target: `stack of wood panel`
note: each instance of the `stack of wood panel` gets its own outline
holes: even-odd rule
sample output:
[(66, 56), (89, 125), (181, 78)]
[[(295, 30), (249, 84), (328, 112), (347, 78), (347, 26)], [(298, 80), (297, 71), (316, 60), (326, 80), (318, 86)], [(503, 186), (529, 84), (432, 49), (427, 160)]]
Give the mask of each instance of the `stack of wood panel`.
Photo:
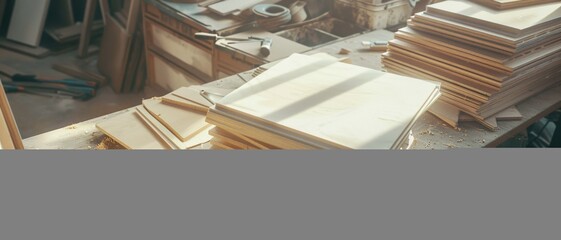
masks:
[(115, 116), (96, 125), (99, 130), (126, 148), (138, 150), (143, 149), (163, 150), (206, 149), (211, 138), (209, 131), (212, 126), (204, 121), (209, 107), (232, 90), (228, 90), (199, 86), (182, 87), (162, 97), (143, 100), (142, 105)]
[(383, 55), (383, 64), (389, 72), (439, 81), (442, 83), (442, 102), (453, 106), (474, 118), (489, 129), (496, 129), (496, 115), (524, 100), (559, 83), (561, 78), (561, 2), (541, 4), (505, 10), (495, 10), (470, 1), (450, 0), (428, 6), (425, 12), (417, 14), (410, 19), (407, 27), (400, 29), (395, 35), (395, 39), (390, 42), (388, 51)]
[(416, 120), (440, 95), (440, 85), (435, 82), (400, 76), (340, 62), (335, 59), (294, 54), (270, 68), (217, 102), (209, 111), (206, 121), (216, 126), (211, 132), (214, 138), (211, 142), (216, 148), (231, 149), (398, 149), (409, 140), (411, 128)]
[(489, 7), (502, 10), (503, 9), (509, 9), (521, 7), (534, 5), (538, 4), (554, 2), (558, 1), (560, 0), (472, 0), (470, 1), (476, 2)]

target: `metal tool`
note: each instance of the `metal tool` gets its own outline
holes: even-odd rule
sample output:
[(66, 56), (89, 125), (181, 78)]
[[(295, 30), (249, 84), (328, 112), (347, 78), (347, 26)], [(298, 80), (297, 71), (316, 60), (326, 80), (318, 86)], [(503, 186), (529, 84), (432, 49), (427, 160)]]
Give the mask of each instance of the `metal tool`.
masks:
[(89, 81), (78, 79), (60, 79), (54, 80), (36, 78), (38, 77), (34, 75), (28, 75), (16, 74), (12, 76), (11, 77), (12, 81), (17, 82), (22, 82), (53, 83), (64, 84), (69, 86), (86, 87), (92, 88), (96, 88), (100, 87), (98, 82)]
[(363, 41), (362, 44), (363, 46), (371, 48), (370, 49), (370, 50), (377, 51), (385, 51), (387, 48), (388, 42), (386, 41)]
[(200, 33), (195, 33), (195, 37), (196, 39), (205, 40), (212, 40), (216, 41), (221, 39), (229, 41), (233, 41), (234, 42), (229, 42), (226, 44), (246, 43), (251, 42), (259, 42), (261, 43), (260, 48), (260, 53), (264, 56), (269, 56), (271, 52), (271, 48), (273, 43), (273, 39), (269, 38), (262, 38), (250, 36), (246, 38), (240, 38), (226, 37), (220, 36), (217, 34), (198, 32)]
[(11, 76), (12, 80), (11, 82), (4, 82), (6, 92), (24, 92), (38, 94), (42, 93), (45, 94), (55, 94), (67, 96), (70, 96), (76, 99), (87, 100), (95, 96), (98, 83), (79, 79), (64, 79), (56, 80), (42, 79), (38, 78), (34, 75), (16, 74)]
[(5, 91), (8, 93), (15, 92), (23, 92), (30, 93), (47, 96), (49, 94), (54, 94), (58, 95), (69, 96), (75, 99), (87, 100), (95, 96), (95, 90), (82, 87), (73, 87), (67, 86), (63, 84), (45, 83), (19, 82), (4, 82)]

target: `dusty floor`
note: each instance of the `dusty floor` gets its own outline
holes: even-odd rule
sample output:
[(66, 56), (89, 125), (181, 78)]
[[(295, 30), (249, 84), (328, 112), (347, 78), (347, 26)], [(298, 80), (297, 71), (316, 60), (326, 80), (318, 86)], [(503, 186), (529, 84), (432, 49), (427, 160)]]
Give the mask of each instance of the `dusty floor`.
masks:
[[(83, 101), (57, 96), (53, 97), (29, 94), (27, 93), (9, 93), (8, 98), (17, 123), (23, 138), (26, 138), (93, 118), (140, 104), (142, 99), (163, 95), (165, 92), (151, 88), (146, 88), (143, 92), (131, 94), (115, 94), (109, 85), (99, 89), (97, 96), (92, 99), (87, 101)], [(72, 78), (69, 76), (61, 73), (51, 68), (52, 64), (62, 62), (66, 62), (75, 58), (76, 52), (74, 51), (41, 59), (37, 59), (3, 49), (0, 48), (0, 64), (5, 64), (22, 72), (50, 77), (61, 78)]]

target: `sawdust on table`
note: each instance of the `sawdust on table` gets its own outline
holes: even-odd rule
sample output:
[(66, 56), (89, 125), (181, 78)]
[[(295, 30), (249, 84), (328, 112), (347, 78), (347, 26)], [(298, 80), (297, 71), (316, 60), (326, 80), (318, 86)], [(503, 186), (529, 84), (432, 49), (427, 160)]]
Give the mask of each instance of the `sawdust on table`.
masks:
[(98, 150), (123, 150), (127, 149), (111, 138), (106, 136), (96, 147), (95, 149)]

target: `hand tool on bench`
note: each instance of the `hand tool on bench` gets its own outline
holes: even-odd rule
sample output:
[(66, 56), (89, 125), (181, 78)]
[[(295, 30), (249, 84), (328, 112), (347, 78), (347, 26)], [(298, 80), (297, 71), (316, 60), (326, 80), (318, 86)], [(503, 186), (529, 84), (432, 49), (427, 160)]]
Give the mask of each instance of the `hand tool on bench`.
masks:
[(386, 41), (363, 41), (362, 44), (363, 46), (368, 47), (369, 47), (370, 50), (375, 51), (386, 51), (387, 49), (388, 42)]
[(244, 43), (251, 42), (260, 42), (261, 44), (260, 49), (260, 53), (265, 56), (269, 56), (273, 42), (273, 39), (269, 38), (262, 38), (250, 36), (246, 38), (240, 38), (226, 37), (220, 36), (217, 34), (198, 32), (200, 33), (195, 33), (195, 37), (196, 39), (205, 40), (213, 40), (215, 41), (223, 39), (229, 41), (234, 41), (232, 42), (228, 42), (228, 44)]

